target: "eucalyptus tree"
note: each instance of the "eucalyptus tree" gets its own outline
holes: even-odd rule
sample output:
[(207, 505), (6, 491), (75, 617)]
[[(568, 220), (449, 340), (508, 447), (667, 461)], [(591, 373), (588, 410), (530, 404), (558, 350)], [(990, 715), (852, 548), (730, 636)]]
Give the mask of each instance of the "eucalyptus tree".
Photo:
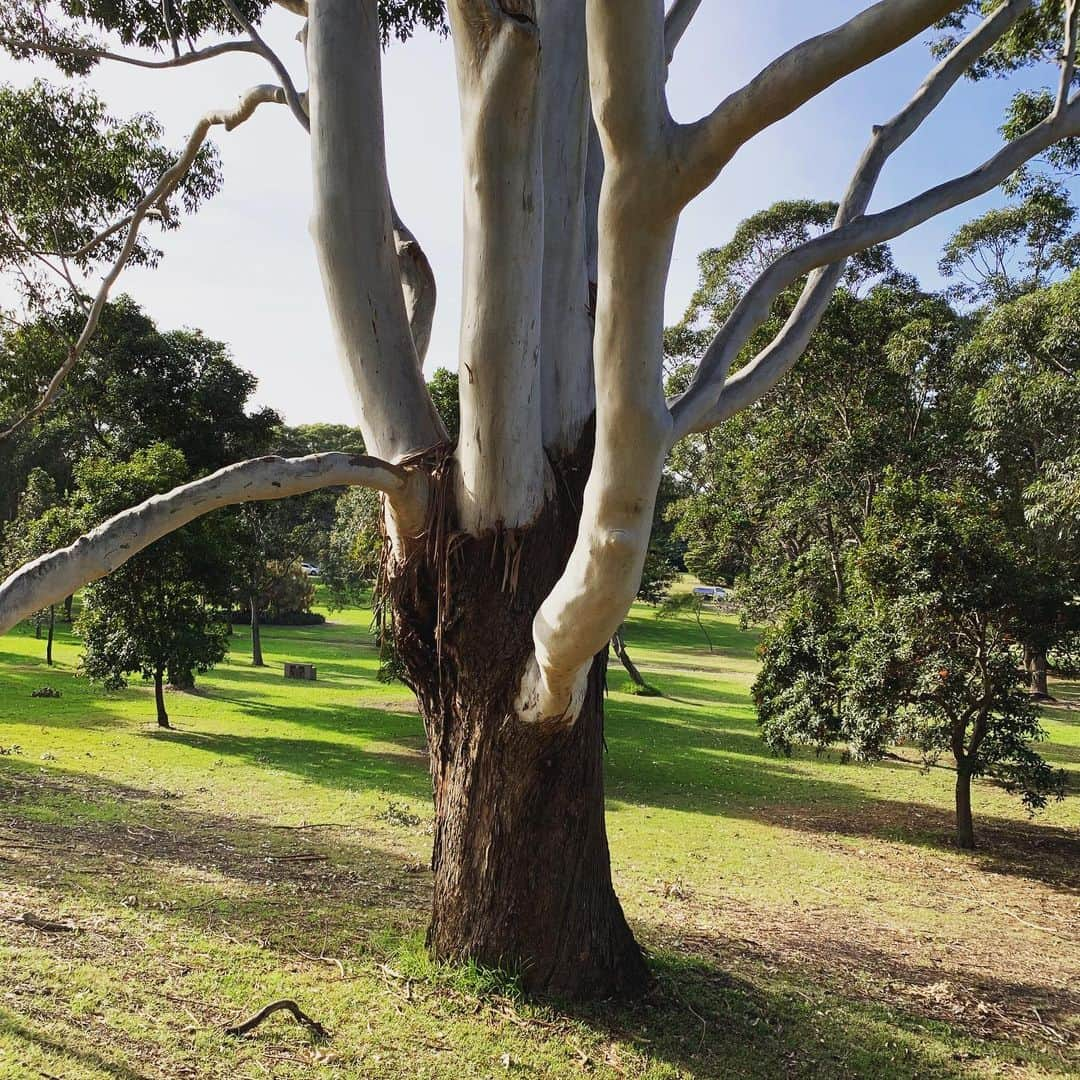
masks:
[[(604, 653), (637, 592), (663, 465), (671, 448), (689, 433), (721, 424), (771, 389), (802, 354), (850, 258), (996, 186), (1028, 160), (1080, 131), (1075, 73), (1076, 9), (1074, 0), (1014, 0), (984, 5), (945, 0), (879, 0), (840, 25), (789, 49), (696, 122), (676, 123), (664, 97), (668, 66), (700, 0), (591, 0), (452, 0), (446, 5), (457, 62), (465, 184), (459, 439), (451, 445), (421, 375), (435, 298), (434, 279), (419, 242), (396, 213), (386, 174), (379, 50), (386, 35), (441, 18), (442, 6), (429, 0), (278, 0), (298, 17), (306, 60), (306, 92), (258, 30), (267, 0), (192, 0), (159, 5), (139, 0), (18, 0), (5, 6), (3, 37), (16, 55), (49, 54), (72, 70), (116, 58), (164, 66), (210, 63), (225, 51), (247, 51), (266, 58), (273, 80), (245, 92), (236, 106), (203, 116), (174, 164), (101, 230), (107, 240), (74, 238), (104, 267), (106, 293), (147, 218), (176, 197), (211, 128), (230, 129), (275, 104), (287, 108), (310, 134), (314, 207), (311, 231), (340, 352), (359, 411), (368, 457), (338, 453), (240, 463), (112, 518), (75, 545), (18, 570), (0, 589), (0, 629), (113, 569), (154, 540), (218, 506), (351, 483), (381, 491), (391, 544), (385, 574), (396, 648), (425, 716), (435, 799), (434, 900), (428, 942), (436, 955), (518, 965), (528, 988), (576, 996), (637, 993), (647, 982), (647, 969), (613, 891), (603, 815), (602, 700)], [(898, 113), (875, 127), (829, 228), (765, 265), (716, 332), (684, 392), (666, 401), (663, 383), (663, 302), (675, 232), (682, 209), (715, 181), (739, 148), (834, 84), (949, 18), (960, 28), (924, 82), (898, 95)], [(1027, 130), (968, 172), (872, 214), (867, 209), (882, 169), (971, 67), (1033, 22), (1061, 56), (1058, 93)], [(779, 333), (735, 374), (730, 367), (783, 291), (807, 277), (799, 299)], [(42, 409), (80, 355), (83, 334), (33, 408)], [(100, 29), (112, 29), (121, 45), (100, 41)]]

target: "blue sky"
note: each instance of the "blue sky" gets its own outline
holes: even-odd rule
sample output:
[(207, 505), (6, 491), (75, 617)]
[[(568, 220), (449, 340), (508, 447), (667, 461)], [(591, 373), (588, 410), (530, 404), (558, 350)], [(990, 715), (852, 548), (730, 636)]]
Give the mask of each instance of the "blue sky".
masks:
[[(259, 377), (258, 401), (278, 409), (290, 423), (355, 420), (333, 347), (307, 226), (311, 207), (307, 137), (284, 109), (264, 108), (247, 125), (215, 138), (225, 165), (223, 192), (165, 242), (166, 258), (157, 271), (125, 271), (118, 288), (133, 295), (164, 327), (193, 326), (229, 343), (236, 360)], [(838, 199), (873, 125), (891, 116), (912, 94), (931, 64), (925, 42), (917, 40), (834, 87), (743, 149), (713, 186), (686, 211), (680, 225), (668, 291), (668, 321), (677, 319), (696, 282), (696, 254), (703, 248), (723, 243), (739, 220), (781, 198)], [(387, 134), (392, 188), (398, 207), (429, 255), (439, 282), (439, 303), (427, 367), (456, 367), (461, 247), (458, 113), (450, 42), (426, 34), (389, 50), (384, 65)], [(867, 0), (760, 0), (739, 4), (705, 0), (676, 56), (667, 88), (673, 114), (680, 120), (695, 119), (790, 45), (841, 22), (865, 6)], [(892, 161), (878, 188), (874, 207), (885, 207), (975, 165), (999, 145), (998, 125), (1012, 88), (1003, 81), (959, 85), (921, 132)], [(159, 115), (177, 145), (201, 111), (231, 102), (244, 87), (270, 78), (261, 60), (238, 54), (177, 71), (150, 72), (103, 64), (90, 81), (120, 114), (146, 109)], [(942, 241), (958, 224), (1001, 199), (993, 194), (930, 223), (893, 243), (899, 264), (932, 288), (940, 283), (935, 267)], [(265, 25), (267, 36), (295, 72), (302, 73), (294, 16), (275, 10)], [(0, 79), (24, 83), (31, 75), (30, 65), (0, 60)], [(54, 77), (52, 66), (41, 64), (37, 74)]]

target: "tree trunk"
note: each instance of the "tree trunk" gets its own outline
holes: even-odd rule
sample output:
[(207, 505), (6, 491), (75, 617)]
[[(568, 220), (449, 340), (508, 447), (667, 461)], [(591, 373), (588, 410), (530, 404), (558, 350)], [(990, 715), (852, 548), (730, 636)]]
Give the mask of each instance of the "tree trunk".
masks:
[(1047, 674), (1048, 665), (1046, 649), (1034, 649), (1026, 650), (1029, 684), (1032, 695), (1042, 699), (1049, 698)]
[(154, 680), (155, 697), (157, 716), (157, 723), (159, 727), (167, 729), (171, 727), (165, 705), (164, 694), (164, 671), (160, 668), (155, 671)]
[(168, 670), (168, 682), (171, 687), (177, 690), (186, 691), (192, 691), (195, 687), (195, 675), (194, 670), (175, 667), (170, 666)]
[(63, 606), (64, 608), (64, 621), (71, 625), (73, 619), (72, 607), (74, 598), (73, 594), (69, 594), (64, 600)]
[(55, 623), (55, 605), (49, 605), (49, 611), (47, 641), (46, 654), (46, 659), (49, 666), (53, 666), (53, 650)]
[[(575, 536), (576, 514), (565, 477), (555, 485), (565, 498), (548, 506), (532, 526), (469, 537), (434, 522), (423, 553), (397, 563), (389, 579), (394, 647), (421, 705), (427, 733), (435, 801), (434, 900), (428, 943), (437, 959), (474, 960), (483, 965), (516, 971), (528, 992), (572, 998), (626, 997), (641, 993), (649, 983), (647, 969), (613, 890), (605, 827), (602, 765), (605, 650), (593, 662), (585, 705), (574, 724), (524, 722), (515, 716), (514, 701), (532, 645), (531, 623), (538, 606), (565, 563)], [(452, 500), (452, 489), (443, 479), (444, 502)]]
[(252, 658), (252, 666), (261, 667), (265, 666), (261, 646), (261, 634), (258, 607), (256, 598), (253, 594), (250, 598)]
[(956, 813), (957, 847), (966, 850), (974, 850), (975, 844), (971, 803), (971, 771), (963, 763), (958, 763), (957, 768), (955, 793)]
[(627, 651), (621, 627), (612, 637), (611, 642), (613, 650), (625, 669), (631, 681), (638, 690), (647, 692), (652, 691), (652, 687), (646, 682)]

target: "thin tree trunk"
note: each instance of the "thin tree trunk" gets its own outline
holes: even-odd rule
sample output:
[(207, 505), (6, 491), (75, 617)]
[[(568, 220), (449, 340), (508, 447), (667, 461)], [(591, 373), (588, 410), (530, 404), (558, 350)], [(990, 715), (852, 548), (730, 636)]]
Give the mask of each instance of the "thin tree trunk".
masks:
[(1029, 653), (1028, 669), (1030, 690), (1033, 696), (1044, 699), (1049, 698), (1048, 683), (1048, 661), (1045, 649), (1031, 649)]
[(167, 729), (171, 727), (165, 705), (164, 694), (164, 671), (159, 667), (154, 674), (154, 681), (155, 697), (157, 717), (157, 723), (159, 727)]
[(611, 643), (613, 650), (623, 666), (632, 682), (640, 691), (652, 691), (652, 687), (646, 682), (627, 651), (621, 626), (618, 631), (612, 636)]
[(64, 620), (69, 624), (71, 624), (73, 620), (73, 615), (72, 611), (74, 595), (70, 593), (64, 600), (63, 604), (64, 612)]
[(261, 631), (257, 600), (254, 594), (250, 598), (252, 658), (252, 665), (258, 667), (265, 667), (261, 646)]
[(49, 605), (49, 611), (48, 628), (46, 654), (46, 659), (49, 666), (53, 666), (53, 649), (55, 622), (55, 605)]
[(957, 847), (966, 850), (973, 850), (975, 846), (971, 800), (971, 770), (963, 763), (957, 763), (955, 794)]
[[(420, 701), (428, 738), (435, 808), (433, 911), (427, 941), (437, 959), (465, 960), (516, 971), (528, 992), (573, 998), (633, 996), (646, 989), (649, 974), (613, 889), (604, 817), (603, 769), (603, 691), (607, 649), (594, 658), (583, 709), (574, 723), (522, 721), (513, 706), (532, 647), (531, 624), (539, 604), (564, 565), (573, 543), (579, 504), (570, 496), (548, 506), (532, 526), (471, 537), (458, 533), (449, 549), (437, 545), (454, 530), (436, 523), (423, 556), (399, 562), (390, 576), (394, 648)], [(578, 474), (558, 485), (564, 493), (582, 479)]]

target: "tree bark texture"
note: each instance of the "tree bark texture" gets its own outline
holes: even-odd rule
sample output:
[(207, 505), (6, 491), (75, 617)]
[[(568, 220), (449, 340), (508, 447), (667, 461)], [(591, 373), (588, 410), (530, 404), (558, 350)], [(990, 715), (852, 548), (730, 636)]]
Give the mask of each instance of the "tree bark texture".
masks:
[(626, 997), (640, 993), (648, 983), (647, 969), (612, 887), (604, 817), (603, 774), (603, 699), (607, 650), (594, 657), (583, 709), (574, 723), (529, 723), (515, 714), (514, 697), (532, 650), (531, 625), (537, 608), (565, 564), (575, 537), (586, 462), (581, 456), (557, 467), (559, 494), (531, 526), (475, 537), (454, 528), (453, 484), (444, 472), (424, 549), (409, 554), (390, 576), (394, 646), (420, 702), (428, 738), (435, 807), (434, 898), (428, 940), (435, 957), (515, 970), (529, 992), (576, 998)]
[(164, 695), (164, 671), (159, 668), (154, 672), (154, 685), (157, 723), (159, 727), (167, 729), (171, 727), (165, 704)]
[(261, 646), (261, 633), (257, 597), (253, 594), (250, 598), (252, 657), (252, 665), (258, 667), (265, 667)]
[(974, 850), (976, 845), (974, 835), (971, 799), (971, 771), (963, 764), (958, 762), (956, 777), (955, 793), (957, 846), (964, 850)]

